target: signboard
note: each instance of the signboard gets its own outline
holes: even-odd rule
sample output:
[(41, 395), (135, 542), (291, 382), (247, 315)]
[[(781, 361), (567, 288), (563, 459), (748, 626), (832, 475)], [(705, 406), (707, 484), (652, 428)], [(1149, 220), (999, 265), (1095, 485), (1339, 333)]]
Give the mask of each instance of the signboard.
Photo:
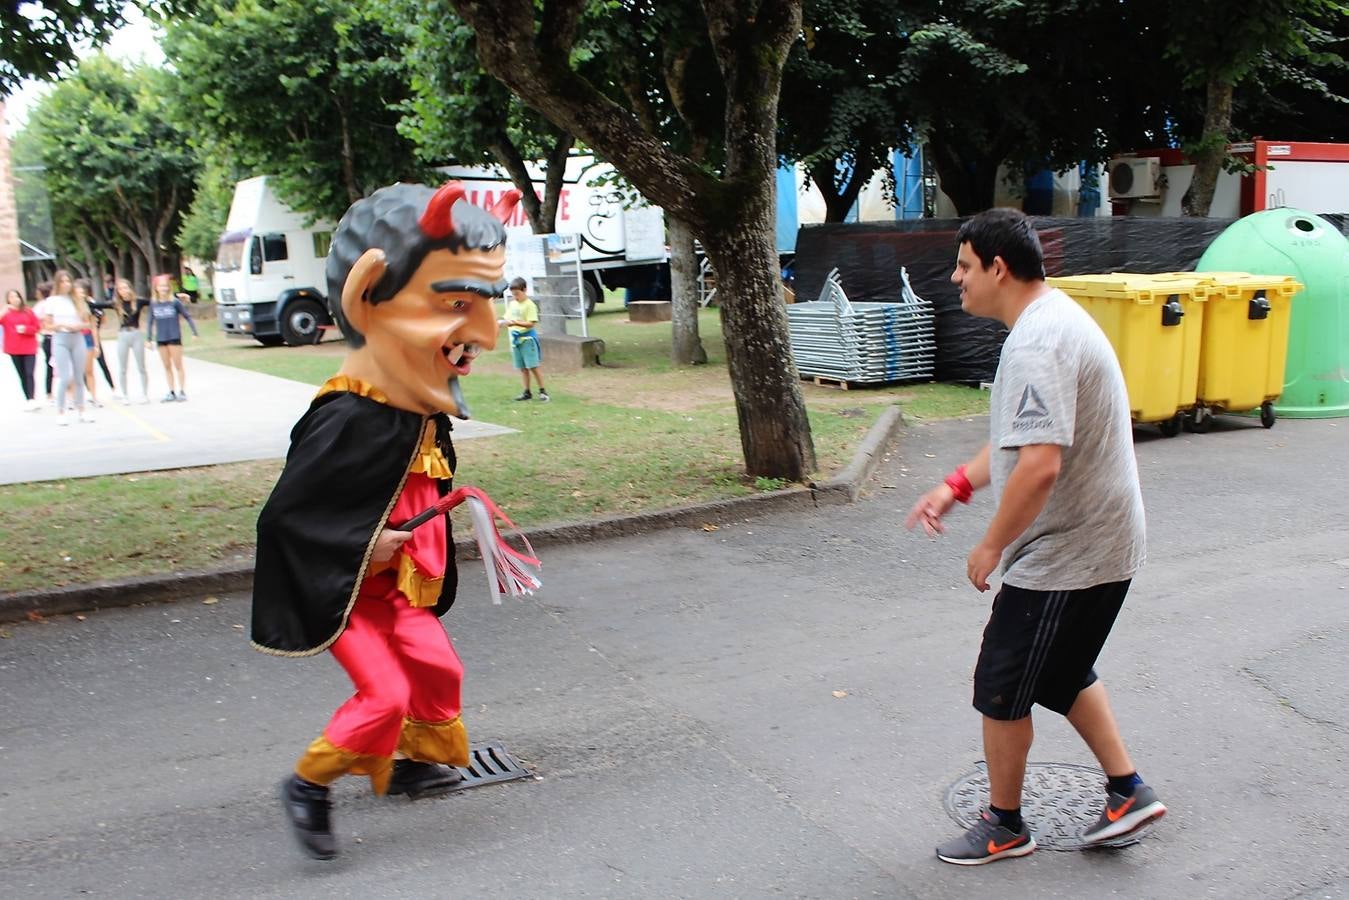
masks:
[(547, 275), (546, 257), (541, 236), (535, 234), (527, 226), (507, 228), (506, 261), (508, 277), (523, 277), (529, 280)]

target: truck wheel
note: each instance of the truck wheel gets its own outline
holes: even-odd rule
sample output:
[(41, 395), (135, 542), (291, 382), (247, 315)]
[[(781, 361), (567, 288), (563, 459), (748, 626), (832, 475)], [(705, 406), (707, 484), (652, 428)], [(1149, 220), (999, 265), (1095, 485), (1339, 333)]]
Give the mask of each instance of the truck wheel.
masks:
[(290, 346), (310, 345), (318, 343), (321, 333), (320, 326), (324, 318), (323, 308), (316, 302), (309, 300), (295, 300), (285, 307), (282, 324), (282, 336), (286, 344)]
[(283, 345), (283, 338), (278, 335), (266, 335), (264, 336), (254, 335), (256, 341), (263, 346), (268, 347), (274, 347)]
[[(594, 282), (589, 279), (585, 279), (582, 281), (584, 294), (585, 312), (586, 317), (592, 316), (600, 296), (600, 289)], [(579, 315), (579, 308), (576, 313)]]

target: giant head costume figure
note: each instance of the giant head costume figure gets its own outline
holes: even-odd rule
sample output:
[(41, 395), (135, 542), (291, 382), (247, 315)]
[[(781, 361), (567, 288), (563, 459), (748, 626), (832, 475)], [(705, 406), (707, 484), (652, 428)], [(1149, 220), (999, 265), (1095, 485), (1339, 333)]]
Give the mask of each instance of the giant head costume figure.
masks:
[(476, 355), (495, 346), (497, 326), (492, 300), (504, 292), (505, 233), (503, 224), (520, 198), (519, 191), (509, 191), (490, 212), (466, 202), (462, 183), (450, 182), (435, 190), (420, 185), (400, 184), (384, 188), (351, 206), (337, 227), (327, 262), (329, 308), (352, 349), (340, 372), (383, 391), (392, 406), (422, 414), (442, 412), (461, 418), (470, 417), (458, 379), (467, 374)]

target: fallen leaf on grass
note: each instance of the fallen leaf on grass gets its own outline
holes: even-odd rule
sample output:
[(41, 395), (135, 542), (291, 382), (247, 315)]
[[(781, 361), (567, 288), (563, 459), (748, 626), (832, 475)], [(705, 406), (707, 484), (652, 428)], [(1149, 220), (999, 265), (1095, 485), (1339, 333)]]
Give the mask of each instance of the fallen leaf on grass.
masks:
[(4, 630), (0, 630), (0, 639), (9, 639), (12, 637), (12, 633)]
[(219, 601), (217, 597), (212, 596), (205, 598), (202, 602), (203, 605), (212, 605), (218, 603)]
[(702, 526), (702, 530), (705, 532), (714, 532), (719, 530), (719, 526), (709, 523), (704, 523)]
[(836, 690), (831, 693), (836, 698), (841, 699), (848, 696), (848, 692), (841, 690)]

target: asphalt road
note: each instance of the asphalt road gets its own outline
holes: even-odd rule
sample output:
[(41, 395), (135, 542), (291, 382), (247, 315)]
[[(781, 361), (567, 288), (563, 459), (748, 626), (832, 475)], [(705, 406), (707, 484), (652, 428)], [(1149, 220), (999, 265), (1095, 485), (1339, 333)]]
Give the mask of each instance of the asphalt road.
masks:
[[(232, 897), (1024, 897), (1349, 897), (1345, 799), (1349, 794), (1349, 518), (1349, 423), (1281, 421), (1271, 432), (1234, 419), (1208, 435), (1163, 439), (1137, 433), (1150, 527), (1150, 555), (1099, 665), (1140, 770), (1172, 810), (1141, 844), (1121, 852), (1049, 853), (968, 870), (935, 861), (932, 846), (957, 830), (942, 807), (946, 788), (981, 759), (977, 716), (969, 707), (969, 679), (989, 599), (963, 582), (963, 558), (992, 510), (986, 499), (955, 516), (949, 538), (930, 542), (899, 527), (909, 503), (982, 439), (983, 420), (910, 427), (857, 505), (549, 550), (538, 597), (492, 607), (479, 571), (467, 566), (459, 606), (445, 619), (467, 666), (465, 719), (475, 740), (501, 739), (538, 777), (416, 803), (371, 797), (363, 780), (347, 779), (335, 789), (342, 856), (331, 864), (304, 860), (284, 827), (275, 787), (348, 689), (332, 660), (281, 661), (247, 649), (247, 597), (140, 607), (7, 627), (0, 653), (0, 897)], [(1064, 721), (1041, 712), (1032, 761), (1092, 762)]]

